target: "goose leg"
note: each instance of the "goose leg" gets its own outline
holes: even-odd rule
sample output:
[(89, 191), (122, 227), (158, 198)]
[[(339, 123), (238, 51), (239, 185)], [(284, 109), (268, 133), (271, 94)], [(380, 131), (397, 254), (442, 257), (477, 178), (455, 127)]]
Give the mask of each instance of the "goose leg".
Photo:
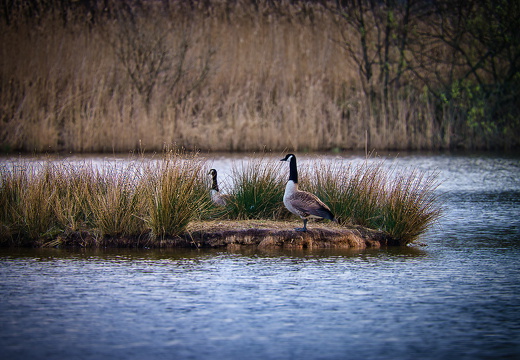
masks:
[(307, 231), (306, 225), (308, 220), (307, 219), (303, 219), (303, 221), (304, 227), (302, 228), (297, 228), (294, 230), (298, 231), (305, 232)]

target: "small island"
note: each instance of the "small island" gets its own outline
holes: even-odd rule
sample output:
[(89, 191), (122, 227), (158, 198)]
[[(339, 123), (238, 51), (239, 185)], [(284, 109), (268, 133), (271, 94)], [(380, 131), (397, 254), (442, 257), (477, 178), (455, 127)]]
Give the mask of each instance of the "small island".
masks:
[(299, 223), (295, 221), (249, 220), (238, 221), (232, 220), (216, 220), (195, 222), (191, 223), (183, 234), (153, 239), (147, 233), (140, 236), (107, 236), (99, 238), (87, 232), (76, 232), (65, 236), (61, 235), (49, 241), (38, 242), (40, 247), (111, 247), (172, 248), (176, 247), (191, 248), (217, 248), (229, 250), (236, 250), (244, 248), (253, 249), (354, 249), (377, 248), (400, 245), (398, 241), (383, 231), (372, 230), (361, 226), (351, 226), (347, 227), (329, 223), (313, 222), (306, 233), (293, 230)]
[(417, 240), (441, 215), (442, 207), (437, 200), (435, 172), (429, 175), (419, 171), (403, 172), (385, 168), (382, 161), (367, 162), (354, 166), (329, 163), (311, 162), (302, 175), (302, 187), (316, 195), (329, 206), (336, 219), (309, 221), (308, 232), (296, 231), (301, 225), (301, 220), (287, 210), (282, 202), (288, 172), (281, 169), (279, 159), (259, 157), (251, 159), (243, 168), (235, 170), (225, 206), (215, 205), (211, 198), (208, 169), (204, 161), (195, 154), (190, 156), (182, 153), (167, 153), (163, 159), (156, 161), (141, 158), (116, 166), (107, 163), (101, 170), (89, 163), (71, 164), (65, 161), (21, 162), (0, 169), (0, 246), (45, 247), (94, 247), (161, 248), (182, 247), (231, 249), (244, 246), (263, 248), (352, 248), (359, 249), (392, 246), (406, 246)]

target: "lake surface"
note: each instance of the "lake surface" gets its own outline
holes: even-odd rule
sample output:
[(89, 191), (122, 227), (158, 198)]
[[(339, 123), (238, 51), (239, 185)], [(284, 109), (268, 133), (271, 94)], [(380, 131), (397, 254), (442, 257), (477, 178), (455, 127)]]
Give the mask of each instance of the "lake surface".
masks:
[[(439, 223), (419, 240), (428, 246), (359, 251), (314, 251), (232, 252), (209, 250), (118, 250), (0, 249), (0, 358), (5, 359), (430, 359), (520, 359), (520, 157), (501, 155), (404, 154), (387, 160), (391, 165), (439, 171), (441, 183), (438, 189), (445, 197), (445, 213)], [(209, 158), (210, 165), (220, 170), (223, 183), (227, 182), (236, 161), (247, 161), (247, 157), (222, 155)], [(354, 156), (323, 156), (327, 160), (354, 162), (363, 161), (363, 157)], [(300, 165), (313, 157), (301, 156)]]

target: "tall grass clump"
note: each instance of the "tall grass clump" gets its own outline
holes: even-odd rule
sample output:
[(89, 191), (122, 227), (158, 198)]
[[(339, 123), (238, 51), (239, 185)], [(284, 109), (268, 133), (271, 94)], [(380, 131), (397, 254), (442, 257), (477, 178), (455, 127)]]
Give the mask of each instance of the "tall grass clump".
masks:
[(168, 235), (174, 236), (180, 234), (184, 231), (191, 220), (203, 217), (210, 205), (210, 200), (207, 194), (206, 184), (204, 180), (206, 171), (203, 162), (195, 159), (184, 160), (174, 155), (162, 161), (150, 165), (145, 169), (143, 183), (144, 189), (142, 190), (148, 200), (145, 218), (147, 224), (151, 231), (152, 238), (162, 238)]
[(436, 190), (439, 185), (437, 172), (427, 173), (415, 169), (407, 173), (403, 170), (397, 172), (387, 187), (385, 192), (386, 196), (383, 203), (381, 224), (383, 229), (394, 238), (398, 239), (403, 244), (407, 244), (412, 242), (422, 234), (437, 220), (442, 216), (442, 207), (438, 194)]
[[(133, 164), (131, 164), (119, 169), (113, 164), (93, 173), (94, 180), (93, 185), (86, 194), (88, 207), (91, 216), (89, 216), (92, 227), (99, 236), (125, 236), (142, 234), (146, 230), (143, 218), (144, 211), (144, 197), (140, 190), (137, 177), (139, 175)], [(81, 192), (77, 193), (80, 197)]]
[(107, 238), (120, 238), (145, 237), (152, 242), (158, 238), (178, 235), (183, 232), (190, 221), (203, 218), (210, 202), (204, 180), (204, 163), (195, 157), (187, 158), (178, 152), (160, 160), (132, 161), (126, 164), (112, 163), (97, 166), (90, 164), (74, 164), (66, 162), (22, 163), (5, 164), (0, 169), (0, 242), (18, 245), (45, 244), (59, 244), (58, 239), (66, 239), (71, 236), (88, 236), (94, 243)]
[(99, 178), (91, 165), (74, 166), (68, 163), (52, 163), (54, 181), (52, 185), (56, 191), (57, 196), (56, 200), (53, 204), (54, 212), (59, 229), (65, 234), (83, 230), (92, 224), (92, 219), (93, 211), (91, 205), (91, 198), (94, 193)]
[(58, 235), (67, 236), (74, 232), (88, 231), (97, 238), (101, 236), (134, 235), (143, 231), (142, 221), (136, 216), (143, 209), (139, 206), (142, 202), (136, 190), (135, 183), (129, 182), (125, 175), (129, 169), (100, 171), (91, 164), (75, 165), (65, 162), (48, 162), (41, 163), (21, 163), (3, 167), (1, 173), (0, 194), (2, 241), (9, 241), (19, 244), (34, 241), (45, 241)]
[(341, 166), (337, 163), (330, 163), (316, 162), (310, 167), (311, 177), (309, 180), (309, 184), (311, 191), (315, 192), (331, 209), (340, 222), (346, 224), (355, 224), (370, 227), (379, 215), (379, 210), (381, 194), (381, 190), (384, 185), (384, 180), (382, 163), (374, 163), (366, 162), (355, 165), (350, 164), (345, 167)]
[(284, 192), (285, 176), (282, 176), (281, 165), (283, 164), (261, 158), (257, 158), (239, 167), (233, 167), (233, 183), (231, 193), (232, 199), (228, 207), (230, 217), (241, 220), (246, 219), (276, 219), (283, 218), (288, 215), (284, 208), (282, 200)]
[(387, 233), (401, 245), (405, 245), (414, 241), (422, 234), (441, 216), (442, 208), (439, 202), (439, 196), (436, 190), (439, 184), (437, 180), (438, 173), (428, 173), (414, 169), (408, 172), (404, 170), (396, 170), (386, 166), (383, 160), (372, 160), (368, 159), (362, 163), (343, 166), (339, 163), (331, 163), (315, 162), (310, 170), (309, 188), (319, 196), (323, 201), (329, 205), (332, 211), (342, 224), (361, 225), (369, 228), (382, 230)]
[(54, 171), (54, 167), (50, 164), (46, 164), (39, 170), (25, 164), (19, 164), (10, 169), (2, 168), (0, 194), (2, 241), (10, 239), (19, 244), (23, 244), (27, 239), (31, 239), (51, 236), (57, 228), (56, 214), (54, 205), (58, 199), (58, 193), (54, 185), (57, 175)]

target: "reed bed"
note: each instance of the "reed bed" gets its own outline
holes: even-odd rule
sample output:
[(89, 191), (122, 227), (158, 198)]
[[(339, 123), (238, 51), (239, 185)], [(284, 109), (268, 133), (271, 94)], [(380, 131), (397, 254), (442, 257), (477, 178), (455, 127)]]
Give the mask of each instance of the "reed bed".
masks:
[[(190, 222), (220, 219), (245, 220), (288, 220), (291, 216), (282, 203), (287, 173), (280, 162), (267, 158), (259, 157), (233, 168), (233, 181), (229, 193), (231, 199), (225, 208), (218, 208), (211, 204), (209, 193), (208, 170), (205, 161), (196, 156), (177, 153), (166, 153), (161, 159), (151, 160), (138, 159), (124, 164), (106, 164), (100, 167), (88, 163), (74, 165), (64, 162), (23, 163), (3, 164), (0, 171), (0, 243), (6, 245), (58, 246), (71, 238), (85, 238), (84, 246), (95, 246), (110, 243), (110, 239), (128, 238), (128, 246), (160, 246), (163, 240), (184, 234)], [(332, 210), (343, 226), (361, 225), (365, 227), (384, 231), (403, 246), (414, 241), (440, 217), (442, 208), (439, 204), (436, 188), (438, 184), (436, 173), (429, 174), (414, 170), (396, 170), (385, 166), (383, 161), (367, 161), (358, 165), (343, 166), (338, 163), (315, 160), (301, 167), (301, 188), (316, 193)]]
[[(141, 7), (126, 11), (118, 7), (119, 2), (102, 2), (111, 9), (106, 18), (99, 12), (95, 22), (87, 22), (83, 13), (77, 14), (72, 10), (66, 25), (56, 9), (37, 17), (12, 17), (9, 24), (0, 20), (0, 151), (50, 152), (55, 151), (92, 152), (162, 151), (166, 144), (216, 151), (258, 151), (266, 148), (272, 150), (311, 151), (337, 149), (424, 149), (517, 146), (516, 120), (485, 132), (479, 122), (467, 122), (462, 108), (439, 103), (416, 79), (434, 79), (438, 75), (468, 71), (438, 67), (418, 66), (411, 54), (424, 44), (424, 57), (435, 51), (444, 59), (450, 57), (450, 50), (438, 43), (428, 46), (430, 39), (412, 39), (420, 45), (407, 50), (406, 66), (420, 70), (408, 71), (400, 79), (400, 87), (385, 87), (381, 82), (380, 69), (384, 69), (373, 52), (373, 76), (369, 84), (364, 84), (358, 61), (361, 54), (359, 28), (345, 21), (341, 14), (323, 5), (334, 6), (337, 2), (208, 1), (200, 2), (139, 2)], [(432, 33), (430, 18), (414, 18), (414, 35)], [(367, 26), (371, 52), (383, 47), (377, 44), (379, 23), (372, 21)], [(395, 72), (397, 67), (395, 59), (390, 68)], [(366, 9), (367, 19), (375, 12)], [(433, 74), (421, 73), (431, 68)], [(367, 86), (373, 90), (367, 95)]]

